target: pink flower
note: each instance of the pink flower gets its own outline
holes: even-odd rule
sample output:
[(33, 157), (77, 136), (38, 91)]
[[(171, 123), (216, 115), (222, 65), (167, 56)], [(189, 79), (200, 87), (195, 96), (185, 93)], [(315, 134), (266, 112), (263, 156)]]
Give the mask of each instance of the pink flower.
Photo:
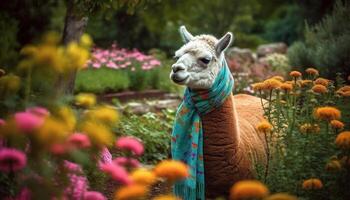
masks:
[(156, 60), (151, 60), (149, 64), (154, 66), (162, 64), (159, 62), (161, 61)]
[(31, 132), (42, 125), (44, 121), (44, 118), (30, 112), (19, 112), (15, 114), (15, 120), (18, 128), (22, 131), (28, 133), (26, 132)]
[(94, 191), (86, 191), (84, 196), (84, 200), (106, 200), (106, 199), (101, 193)]
[(23, 152), (16, 149), (8, 148), (2, 148), (0, 151), (0, 171), (6, 172), (17, 171), (23, 169), (26, 165), (27, 160), (26, 156)]
[(2, 119), (0, 119), (0, 126), (4, 126), (6, 123), (6, 121)]
[(128, 175), (127, 171), (122, 167), (113, 163), (102, 163), (101, 166), (101, 171), (102, 171), (110, 175), (112, 178), (113, 179), (122, 183), (123, 184), (131, 184), (131, 180)]
[(139, 161), (133, 158), (119, 157), (118, 157), (114, 159), (113, 162), (114, 163), (121, 166), (133, 167), (136, 168), (141, 166), (139, 165), (141, 165)]
[(68, 143), (74, 146), (74, 147), (81, 148), (87, 148), (91, 146), (91, 143), (87, 135), (80, 133), (75, 133), (71, 135), (68, 139)]
[(32, 199), (32, 195), (30, 190), (26, 187), (22, 188), (20, 192), (14, 199), (15, 200), (30, 200)]
[(105, 65), (108, 67), (112, 68), (116, 68), (117, 66), (114, 62), (110, 61)]
[(101, 64), (100, 63), (96, 63), (96, 62), (92, 64), (92, 67), (96, 68), (100, 68), (101, 66)]
[(143, 146), (141, 142), (135, 138), (131, 137), (120, 137), (116, 142), (115, 146), (120, 149), (125, 150), (131, 151), (132, 152), (136, 155), (138, 155), (138, 156), (143, 154), (144, 150)]
[(100, 157), (101, 157), (100, 160), (100, 162), (105, 163), (111, 163), (112, 161), (112, 155), (108, 149), (109, 148), (104, 147), (102, 150)]
[(33, 107), (31, 108), (27, 108), (26, 111), (27, 112), (34, 114), (35, 114), (40, 117), (45, 117), (49, 115), (50, 114), (48, 110), (46, 108), (42, 107)]
[(53, 144), (50, 148), (50, 152), (55, 155), (62, 155), (68, 152), (69, 150), (66, 144), (65, 144), (55, 143), (57, 144)]

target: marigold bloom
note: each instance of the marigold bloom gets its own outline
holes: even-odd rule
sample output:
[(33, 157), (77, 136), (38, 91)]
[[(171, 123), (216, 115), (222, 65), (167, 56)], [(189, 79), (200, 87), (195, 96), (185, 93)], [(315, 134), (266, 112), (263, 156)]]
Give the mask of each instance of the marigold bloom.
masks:
[(332, 121), (330, 120), (340, 119), (341, 115), (341, 111), (334, 107), (327, 106), (325, 107), (320, 107), (315, 110), (314, 114), (315, 118), (323, 120)]
[(314, 76), (318, 76), (319, 75), (319, 71), (317, 69), (313, 68), (308, 68), (305, 70), (306, 72), (307, 73)]
[(120, 137), (116, 142), (115, 146), (120, 149), (124, 150), (129, 151), (138, 156), (142, 155), (144, 151), (144, 149), (143, 145), (138, 139), (131, 137)]
[(79, 69), (81, 69), (90, 57), (89, 52), (88, 53), (87, 49), (83, 48), (80, 46), (75, 42), (70, 42), (72, 43), (69, 43), (66, 49), (68, 58), (72, 68)]
[(165, 178), (171, 181), (175, 181), (184, 179), (188, 177), (189, 175), (189, 171), (187, 166), (183, 163), (179, 161), (173, 160), (164, 160), (155, 166), (154, 171), (155, 174), (160, 177)]
[(267, 120), (264, 120), (260, 122), (257, 126), (258, 131), (265, 133), (267, 133), (271, 131), (273, 127)]
[(133, 158), (122, 157), (118, 157), (114, 159), (113, 162), (114, 163), (118, 165), (123, 166), (135, 168), (140, 167), (140, 165), (141, 165), (139, 161)]
[(106, 197), (99, 192), (93, 191), (86, 191), (84, 194), (84, 198), (82, 199), (87, 200), (106, 200)]
[(342, 96), (350, 96), (350, 86), (349, 85), (345, 85), (347, 86), (344, 86), (340, 88), (336, 91), (336, 93)]
[(92, 39), (88, 34), (84, 33), (81, 37), (80, 40), (80, 44), (85, 47), (89, 47), (91, 46), (93, 42)]
[(314, 85), (311, 89), (313, 92), (321, 94), (327, 93), (328, 91), (326, 87), (320, 84), (315, 84), (317, 85)]
[(333, 128), (336, 129), (340, 130), (344, 128), (344, 123), (340, 122), (342, 121), (336, 120), (331, 120), (330, 123)]
[(132, 182), (132, 181), (129, 176), (127, 171), (122, 167), (113, 163), (103, 163), (100, 165), (101, 171), (102, 171), (108, 174), (112, 177), (112, 179), (117, 181), (123, 184), (131, 184)]
[(281, 82), (285, 81), (283, 80), (285, 79), (281, 76), (274, 76), (272, 77), (271, 78), (271, 79), (275, 79)]
[(302, 80), (299, 82), (302, 87), (305, 87), (312, 84), (312, 80)]
[(50, 144), (60, 142), (65, 140), (68, 136), (70, 132), (67, 127), (65, 123), (53, 117), (47, 117), (44, 122), (43, 124), (38, 131), (38, 134), (36, 134), (37, 138), (41, 143), (46, 144)]
[(74, 113), (72, 109), (66, 106), (62, 107), (60, 107), (58, 111), (58, 116), (66, 125), (69, 131), (73, 131), (75, 128), (76, 122), (76, 118)]
[(118, 122), (119, 118), (118, 111), (117, 113), (116, 109), (110, 106), (99, 106), (95, 108), (91, 110), (90, 110), (86, 113), (86, 117), (90, 119), (101, 121), (107, 125), (112, 125)]
[(301, 77), (303, 75), (298, 71), (291, 71), (289, 75), (295, 78)]
[(157, 181), (157, 179), (154, 173), (151, 171), (144, 168), (140, 168), (133, 171), (130, 176), (133, 183), (139, 184), (142, 185), (151, 185)]
[(318, 124), (314, 124), (306, 123), (300, 126), (300, 132), (303, 133), (318, 133), (320, 130), (320, 128)]
[(75, 96), (75, 104), (79, 106), (86, 107), (90, 107), (95, 105), (96, 103), (96, 96), (94, 94), (88, 93), (81, 93)]
[(10, 91), (10, 92), (14, 93), (18, 91), (20, 87), (20, 79), (19, 77), (15, 75), (9, 74), (10, 75), (1, 76), (0, 79), (0, 84), (2, 88), (6, 88), (6, 91)]
[(339, 133), (337, 137), (336, 138), (335, 142), (338, 147), (344, 149), (349, 149), (350, 147), (350, 131), (346, 131)]
[(135, 184), (136, 185), (131, 185), (120, 188), (122, 189), (117, 190), (115, 196), (115, 200), (126, 200), (135, 199), (139, 199), (146, 196), (148, 192), (148, 188), (147, 187), (143, 185), (139, 185)]
[(317, 190), (322, 188), (323, 186), (323, 184), (321, 180), (316, 178), (313, 178), (305, 180), (304, 181), (302, 185), (302, 188), (306, 190)]
[(281, 89), (285, 90), (286, 91), (291, 91), (293, 89), (293, 85), (289, 83), (282, 83), (281, 85)]
[(282, 83), (279, 81), (275, 79), (268, 79), (264, 81), (263, 84), (263, 89), (266, 90), (271, 90), (280, 88), (280, 87)]
[(252, 87), (254, 91), (260, 91), (264, 89), (264, 83), (263, 82), (260, 82), (252, 84)]
[(26, 156), (23, 152), (16, 149), (10, 148), (4, 148), (0, 149), (0, 171), (8, 173), (9, 172), (14, 172), (23, 169), (26, 165), (27, 161), (27, 157)]
[(85, 122), (82, 126), (82, 131), (86, 133), (89, 137), (91, 142), (96, 145), (100, 147), (105, 146), (112, 146), (114, 140), (114, 136), (110, 130), (105, 126), (102, 124), (94, 122)]
[(155, 197), (151, 200), (181, 200), (181, 199), (173, 195), (160, 195)]
[(327, 87), (330, 82), (330, 80), (323, 78), (317, 78), (314, 82), (315, 84), (319, 84), (324, 86)]
[(32, 113), (28, 112), (17, 112), (14, 117), (16, 125), (19, 129), (21, 131), (25, 133), (31, 132), (38, 128), (43, 124), (44, 120), (44, 118)]
[(87, 148), (91, 146), (91, 143), (87, 135), (80, 133), (75, 133), (71, 135), (70, 135), (68, 139), (68, 143), (74, 146), (74, 147), (81, 148)]
[(284, 193), (277, 193), (275, 194), (274, 194), (264, 199), (265, 200), (298, 200), (297, 197)]
[(339, 160), (333, 160), (329, 161), (326, 165), (325, 169), (327, 170), (325, 171), (334, 172), (339, 171), (341, 168), (341, 164)]
[(233, 185), (231, 189), (230, 190), (230, 200), (252, 199), (258, 199), (266, 197), (269, 193), (269, 191), (267, 187), (263, 184), (261, 182), (253, 180), (243, 180), (245, 181), (240, 181)]

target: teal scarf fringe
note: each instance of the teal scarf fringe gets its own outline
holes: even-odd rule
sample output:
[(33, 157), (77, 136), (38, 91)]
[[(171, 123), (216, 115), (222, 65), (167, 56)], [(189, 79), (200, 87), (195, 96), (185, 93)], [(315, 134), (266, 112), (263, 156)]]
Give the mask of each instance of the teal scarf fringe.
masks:
[(190, 176), (186, 179), (175, 184), (174, 191), (175, 195), (185, 200), (190, 200), (205, 199), (205, 180), (204, 173), (203, 150), (203, 135), (202, 124), (200, 116), (208, 113), (221, 106), (226, 99), (232, 92), (234, 82), (231, 74), (224, 57), (223, 56), (221, 61), (222, 65), (218, 75), (215, 80), (213, 85), (209, 90), (201, 91), (194, 91), (188, 88), (186, 89), (182, 103), (179, 106), (177, 112), (172, 134), (172, 141), (171, 146), (172, 158), (175, 160), (180, 160), (189, 166)]

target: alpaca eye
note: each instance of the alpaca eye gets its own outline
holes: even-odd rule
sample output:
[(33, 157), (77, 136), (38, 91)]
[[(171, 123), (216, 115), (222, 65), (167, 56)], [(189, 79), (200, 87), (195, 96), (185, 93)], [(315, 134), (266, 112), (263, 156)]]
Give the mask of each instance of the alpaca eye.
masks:
[(202, 63), (207, 64), (210, 62), (210, 59), (206, 58), (201, 58), (199, 59)]

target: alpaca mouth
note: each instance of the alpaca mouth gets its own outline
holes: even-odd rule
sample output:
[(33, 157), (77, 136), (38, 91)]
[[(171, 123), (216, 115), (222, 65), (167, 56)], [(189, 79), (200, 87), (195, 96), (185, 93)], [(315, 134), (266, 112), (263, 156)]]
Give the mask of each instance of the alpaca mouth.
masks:
[(184, 78), (180, 78), (174, 75), (173, 74), (172, 79), (175, 83), (180, 84), (184, 82), (188, 79), (189, 75), (188, 75)]

